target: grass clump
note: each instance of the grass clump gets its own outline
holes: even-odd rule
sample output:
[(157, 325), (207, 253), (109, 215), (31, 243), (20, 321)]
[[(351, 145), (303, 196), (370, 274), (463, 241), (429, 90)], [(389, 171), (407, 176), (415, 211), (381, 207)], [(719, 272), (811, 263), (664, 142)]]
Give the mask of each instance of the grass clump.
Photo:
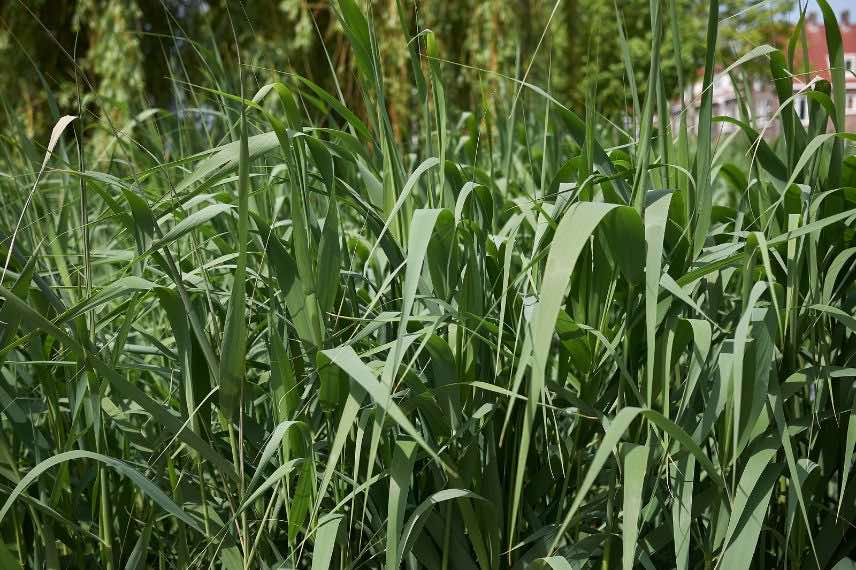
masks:
[[(341, 98), (296, 75), (249, 94), (236, 95), (208, 86), (182, 85), (217, 111), (213, 125), (150, 109), (115, 135), (100, 156), (85, 154), (83, 117), (60, 119), (44, 157), (11, 127), (3, 145), (0, 337), (0, 477), (0, 559), (4, 568), (399, 568), (814, 568), (849, 567), (856, 513), (854, 392), (856, 159), (844, 122), (844, 69), (813, 87), (807, 125), (794, 115), (791, 81), (777, 81), (783, 136), (768, 143), (744, 120), (735, 133), (717, 138), (709, 88), (702, 95), (697, 138), (683, 119), (671, 133), (658, 65), (670, 2), (652, 4), (653, 57), (635, 131), (626, 133), (602, 119), (591, 105), (578, 115), (532, 83), (501, 81), (480, 110), (456, 123), (445, 103), (440, 47), (428, 30), (409, 46), (421, 108), (413, 109), (414, 145), (403, 149), (388, 117), (376, 39), (369, 21), (354, 0), (339, 0), (336, 10), (356, 62), (365, 112), (357, 116)], [(788, 77), (794, 56), (763, 45), (737, 62), (768, 59), (772, 78)], [(711, 0), (705, 85), (712, 83), (719, 11)], [(833, 14), (823, 0), (831, 62), (841, 61), (842, 46)]]

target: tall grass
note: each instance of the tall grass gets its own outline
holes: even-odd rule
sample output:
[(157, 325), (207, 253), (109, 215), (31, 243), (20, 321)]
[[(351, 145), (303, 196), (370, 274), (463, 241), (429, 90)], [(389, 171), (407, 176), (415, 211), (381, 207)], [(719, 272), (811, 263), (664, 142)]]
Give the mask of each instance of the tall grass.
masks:
[(104, 126), (72, 117), (60, 118), (46, 150), (26, 138), (12, 112), (3, 133), (0, 222), (3, 275), (0, 284), (0, 490), (0, 567), (5, 568), (443, 568), (851, 568), (856, 514), (854, 381), (856, 360), (856, 158), (852, 134), (844, 133), (842, 45), (833, 13), (822, 0), (834, 80), (813, 85), (807, 126), (795, 116), (790, 76), (799, 32), (787, 53), (762, 45), (734, 64), (768, 59), (783, 135), (767, 143), (746, 116), (733, 134), (718, 135), (711, 100), (719, 10), (710, 0), (705, 85), (696, 137), (683, 115), (671, 133), (658, 61), (659, 46), (681, 46), (673, 2), (652, 3), (653, 55), (634, 131), (625, 133), (588, 108), (578, 115), (535, 84), (484, 76), (484, 107), (459, 119), (444, 103), (442, 44), (427, 30), (411, 42), (412, 80), (424, 105), (412, 111), (413, 145), (403, 146), (389, 120), (372, 21), (353, 0), (339, 0), (335, 8), (357, 64), (364, 108), (358, 117), (337, 95), (290, 74), (252, 94), (231, 94), (225, 77), (205, 86), (176, 84), (217, 118), (211, 123), (189, 112), (142, 111), (131, 125), (114, 125), (107, 148), (83, 154), (83, 139)]

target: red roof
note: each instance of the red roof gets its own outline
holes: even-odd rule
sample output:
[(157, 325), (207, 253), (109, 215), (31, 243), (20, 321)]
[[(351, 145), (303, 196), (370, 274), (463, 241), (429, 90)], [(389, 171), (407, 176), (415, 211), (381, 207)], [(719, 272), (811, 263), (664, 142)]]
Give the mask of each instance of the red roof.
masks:
[[(806, 20), (805, 30), (808, 49), (808, 57), (812, 73), (830, 81), (828, 52), (825, 26), (818, 22), (816, 15), (810, 14)], [(839, 18), (839, 27), (842, 38), (844, 55), (856, 54), (856, 24), (850, 22), (849, 13), (844, 11)], [(796, 72), (802, 71), (802, 55), (803, 51), (801, 41), (796, 48), (795, 60)]]

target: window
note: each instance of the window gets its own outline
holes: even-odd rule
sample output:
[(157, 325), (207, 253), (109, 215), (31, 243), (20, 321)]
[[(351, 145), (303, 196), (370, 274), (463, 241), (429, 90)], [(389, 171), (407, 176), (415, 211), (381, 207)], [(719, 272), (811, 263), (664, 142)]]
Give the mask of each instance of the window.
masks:
[(798, 117), (803, 121), (807, 120), (807, 108), (806, 99), (803, 97), (799, 97), (796, 102), (797, 112)]
[(846, 100), (846, 104), (845, 106), (846, 110), (846, 114), (851, 115), (856, 114), (856, 94), (848, 94)]

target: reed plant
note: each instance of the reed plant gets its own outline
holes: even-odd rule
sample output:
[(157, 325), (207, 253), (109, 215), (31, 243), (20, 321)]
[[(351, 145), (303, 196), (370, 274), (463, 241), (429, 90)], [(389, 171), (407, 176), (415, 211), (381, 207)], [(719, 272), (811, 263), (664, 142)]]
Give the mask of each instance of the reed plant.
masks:
[[(856, 410), (856, 237), (856, 137), (844, 131), (845, 75), (841, 37), (832, 9), (822, 0), (832, 80), (795, 94), (791, 72), (802, 47), (801, 20), (785, 50), (763, 44), (717, 70), (718, 1), (710, 0), (704, 92), (673, 117), (658, 68), (661, 50), (682, 45), (673, 0), (651, 2), (652, 52), (647, 84), (637, 89), (627, 56), (631, 119), (619, 126), (598, 114), (593, 92), (585, 109), (570, 109), (520, 71), (519, 80), (469, 69), (484, 105), (464, 114), (445, 105), (442, 40), (425, 29), (401, 47), (412, 60), (410, 80), (422, 104), (412, 111), (407, 142), (391, 126), (372, 16), (355, 0), (336, 0), (335, 9), (359, 71), (360, 109), (303, 77), (287, 74), (251, 93), (248, 79), (212, 65), (210, 84), (176, 83), (196, 109), (144, 109), (126, 126), (93, 121), (88, 113), (60, 117), (45, 148), (30, 140), (9, 107), (0, 145), (0, 410), (0, 564), (1, 568), (452, 569), (854, 568)], [(712, 83), (721, 74), (736, 76), (747, 62), (762, 63), (779, 99), (780, 137), (765, 137), (747, 103), (740, 119), (712, 116)], [(808, 98), (809, 120), (803, 123), (793, 111), (798, 94)], [(698, 104), (699, 125), (688, 125), (686, 107)], [(89, 143), (98, 132), (107, 140), (97, 151)]]

